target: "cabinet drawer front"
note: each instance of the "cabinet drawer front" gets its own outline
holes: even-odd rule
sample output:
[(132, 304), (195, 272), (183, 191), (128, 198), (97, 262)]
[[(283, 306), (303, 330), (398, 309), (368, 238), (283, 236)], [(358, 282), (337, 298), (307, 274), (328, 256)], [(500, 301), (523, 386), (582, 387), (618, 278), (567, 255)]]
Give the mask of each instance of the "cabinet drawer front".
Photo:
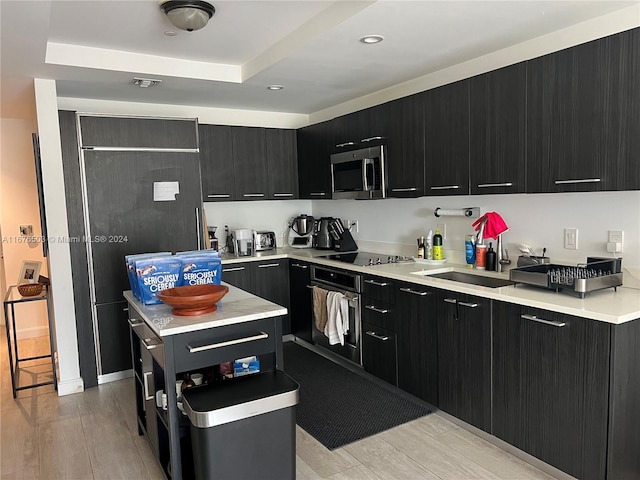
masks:
[(234, 360), (238, 358), (275, 352), (276, 341), (275, 334), (275, 322), (280, 322), (280, 317), (249, 322), (242, 324), (219, 327), (175, 336), (174, 341), (174, 355), (176, 367), (176, 372), (183, 372)]
[(362, 349), (363, 365), (366, 371), (387, 382), (393, 385), (397, 385), (396, 334), (387, 330), (382, 329), (377, 326), (363, 322), (362, 329), (363, 334), (362, 345)]
[(396, 332), (395, 319), (395, 311), (394, 307), (388, 304), (365, 297), (363, 297), (362, 308), (362, 315), (363, 321), (379, 327), (383, 328), (392, 332)]
[(381, 301), (391, 305), (395, 304), (395, 282), (387, 278), (365, 275), (363, 282), (363, 295), (369, 299)]

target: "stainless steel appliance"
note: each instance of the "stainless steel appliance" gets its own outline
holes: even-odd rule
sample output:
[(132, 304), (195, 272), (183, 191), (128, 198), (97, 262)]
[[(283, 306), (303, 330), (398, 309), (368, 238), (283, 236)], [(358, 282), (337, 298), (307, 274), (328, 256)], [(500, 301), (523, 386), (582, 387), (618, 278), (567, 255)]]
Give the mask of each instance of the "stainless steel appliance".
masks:
[(377, 146), (355, 150), (333, 154), (330, 158), (332, 182), (332, 194), (334, 199), (367, 199), (386, 198), (386, 184), (387, 170), (385, 160), (386, 148), (383, 144)]
[(293, 218), (289, 226), (288, 241), (289, 246), (296, 248), (312, 248), (315, 222), (314, 217), (302, 214), (294, 218)]
[(322, 266), (311, 265), (311, 283), (310, 288), (317, 286), (326, 290), (340, 292), (348, 298), (349, 304), (349, 331), (345, 338), (344, 345), (330, 345), (327, 337), (313, 325), (312, 332), (312, 338), (315, 344), (327, 349), (362, 367), (361, 344), (361, 276), (357, 273), (334, 269)]
[(237, 257), (238, 256), (249, 256), (253, 255), (254, 245), (253, 241), (254, 239), (252, 230), (248, 229), (241, 229), (232, 231), (232, 237), (233, 249)]
[(334, 249), (334, 239), (330, 232), (330, 227), (335, 220), (333, 217), (321, 217), (320, 219), (316, 220), (313, 235), (314, 239), (313, 246), (318, 249)]
[(386, 264), (415, 262), (412, 258), (404, 256), (380, 254), (379, 253), (363, 252), (350, 252), (348, 253), (340, 253), (323, 256), (320, 258), (324, 258), (354, 265), (363, 266), (370, 266)]
[(276, 240), (276, 236), (275, 232), (271, 231), (254, 231), (253, 235), (254, 237), (254, 248), (255, 252), (273, 249), (277, 248)]

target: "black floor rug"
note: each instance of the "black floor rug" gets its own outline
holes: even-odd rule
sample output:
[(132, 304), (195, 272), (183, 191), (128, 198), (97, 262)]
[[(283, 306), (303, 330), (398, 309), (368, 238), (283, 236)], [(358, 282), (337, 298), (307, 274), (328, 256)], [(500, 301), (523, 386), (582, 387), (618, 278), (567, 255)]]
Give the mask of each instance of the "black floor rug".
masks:
[(285, 342), (284, 347), (284, 371), (300, 384), (299, 401), (296, 410), (297, 424), (326, 447), (331, 450), (381, 432), (409, 421), (431, 413), (430, 409), (394, 393), (303, 347), (293, 342)]

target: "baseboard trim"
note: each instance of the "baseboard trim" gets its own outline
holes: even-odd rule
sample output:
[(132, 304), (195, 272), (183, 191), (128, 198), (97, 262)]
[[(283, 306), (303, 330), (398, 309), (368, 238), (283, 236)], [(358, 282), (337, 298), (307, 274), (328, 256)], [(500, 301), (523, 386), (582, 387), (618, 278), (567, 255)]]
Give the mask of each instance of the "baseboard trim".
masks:
[(133, 369), (122, 371), (102, 375), (98, 375), (98, 385), (102, 384), (129, 378), (133, 376)]
[(78, 393), (82, 393), (84, 390), (84, 383), (82, 378), (76, 378), (71, 380), (63, 381), (59, 381), (57, 386), (58, 396), (64, 396)]

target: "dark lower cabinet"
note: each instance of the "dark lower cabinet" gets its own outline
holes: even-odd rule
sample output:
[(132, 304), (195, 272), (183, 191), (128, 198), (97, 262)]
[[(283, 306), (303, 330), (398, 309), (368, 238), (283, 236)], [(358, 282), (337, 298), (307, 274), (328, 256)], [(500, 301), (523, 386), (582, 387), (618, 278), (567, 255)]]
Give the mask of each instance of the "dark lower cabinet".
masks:
[(393, 385), (397, 385), (396, 335), (394, 332), (386, 330), (376, 325), (371, 324), (363, 320), (362, 327), (362, 354), (363, 366), (366, 371), (383, 380)]
[(436, 295), (434, 290), (424, 286), (410, 283), (399, 283), (396, 293), (396, 323), (398, 374), (398, 387), (435, 406), (438, 404), (438, 370), (437, 337)]
[(132, 368), (130, 355), (131, 349), (129, 341), (127, 301), (97, 305), (97, 324), (99, 343), (99, 357), (101, 368), (101, 374), (105, 375), (121, 371), (125, 371)]
[(607, 463), (607, 445), (610, 368), (610, 324), (533, 308), (494, 301), (493, 350), (493, 434), (520, 449), (573, 476), (584, 480), (605, 478)]
[(290, 316), (291, 322), (291, 333), (301, 339), (311, 343), (312, 339), (313, 305), (312, 292), (310, 288), (310, 267), (308, 263), (296, 260), (290, 260), (289, 269)]
[(447, 291), (439, 290), (437, 294), (438, 354), (438, 405), (440, 409), (470, 424), (487, 432), (491, 432), (491, 300)]

